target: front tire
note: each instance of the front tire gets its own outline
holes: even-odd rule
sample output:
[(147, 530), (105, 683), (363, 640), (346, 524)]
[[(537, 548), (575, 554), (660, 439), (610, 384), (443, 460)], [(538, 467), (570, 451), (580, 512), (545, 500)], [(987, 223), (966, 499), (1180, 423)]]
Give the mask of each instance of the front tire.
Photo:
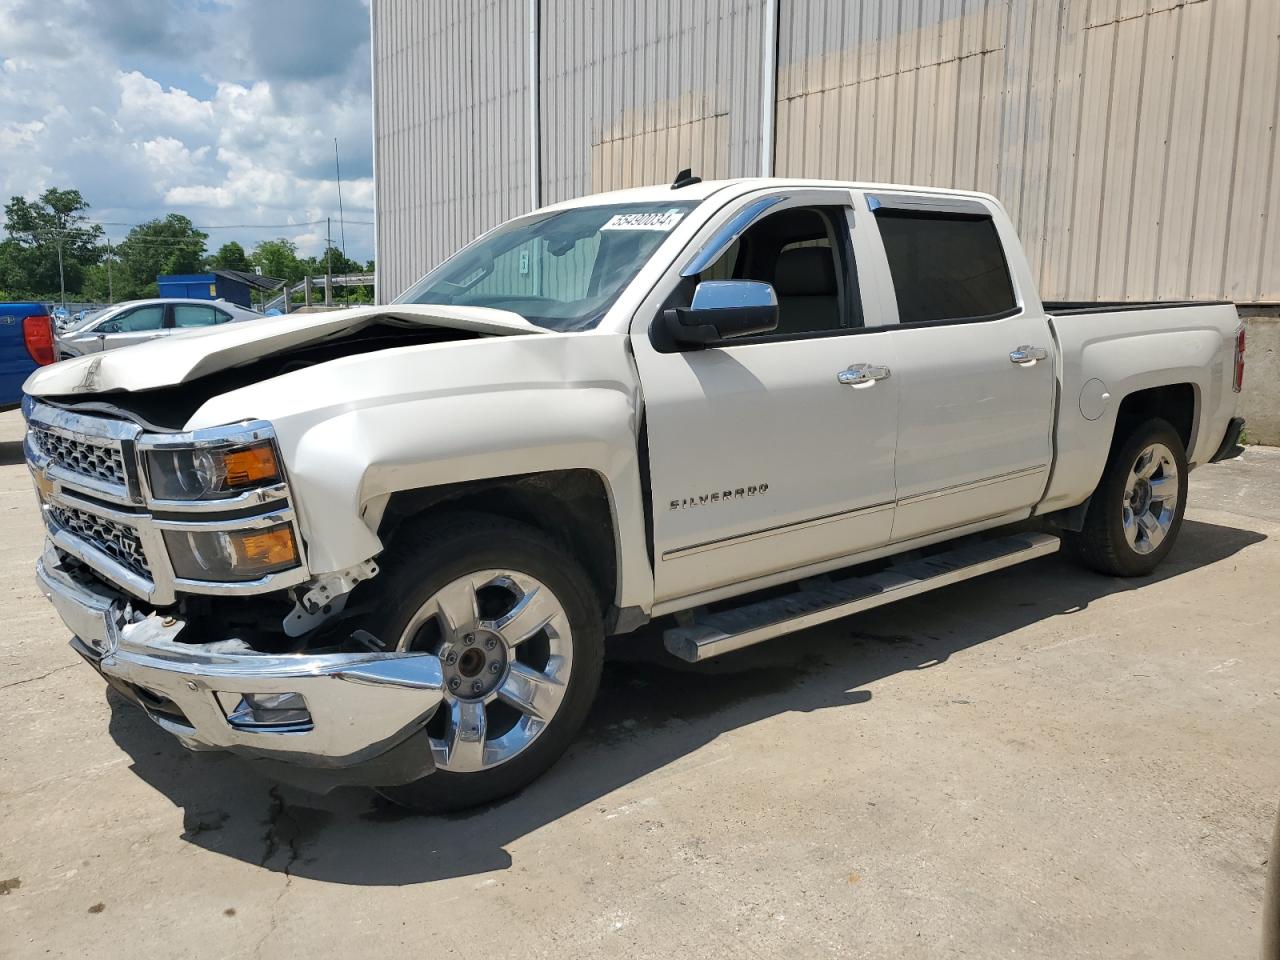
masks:
[(1186, 501), (1187, 461), (1181, 437), (1167, 421), (1152, 418), (1135, 426), (1124, 441), (1114, 448), (1091, 500), (1082, 530), (1071, 538), (1083, 563), (1104, 574), (1129, 577), (1149, 575), (1171, 550), (1182, 523)]
[(603, 657), (603, 625), (598, 599), (585, 572), (550, 537), (527, 525), (487, 515), (466, 514), (414, 524), (401, 533), (381, 564), (385, 572), (367, 629), (392, 649), (430, 651), (440, 656), (445, 683), (444, 700), (426, 727), (437, 770), (428, 776), (405, 785), (379, 788), (380, 793), (399, 805), (428, 813), (448, 812), (487, 803), (517, 792), (551, 766), (564, 753), (584, 721), (598, 688)]

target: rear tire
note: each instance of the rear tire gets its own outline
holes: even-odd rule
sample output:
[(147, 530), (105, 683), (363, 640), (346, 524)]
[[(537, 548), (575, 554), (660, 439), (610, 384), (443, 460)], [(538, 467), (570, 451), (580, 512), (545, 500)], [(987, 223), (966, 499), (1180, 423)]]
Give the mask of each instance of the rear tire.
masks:
[(427, 727), (437, 770), (410, 784), (377, 789), (397, 805), (428, 813), (450, 812), (488, 803), (517, 792), (555, 763), (581, 728), (598, 689), (604, 650), (603, 625), (598, 598), (581, 566), (547, 535), (525, 524), (481, 514), (462, 514), (415, 523), (403, 531), (380, 561), (384, 572), (367, 629), (391, 648), (433, 651), (441, 656), (446, 685), (444, 700)]
[(1187, 463), (1183, 442), (1175, 429), (1163, 419), (1151, 419), (1133, 426), (1126, 439), (1114, 446), (1092, 499), (1081, 531), (1069, 537), (1082, 563), (1104, 574), (1129, 577), (1151, 574), (1172, 548), (1182, 523), (1186, 500)]

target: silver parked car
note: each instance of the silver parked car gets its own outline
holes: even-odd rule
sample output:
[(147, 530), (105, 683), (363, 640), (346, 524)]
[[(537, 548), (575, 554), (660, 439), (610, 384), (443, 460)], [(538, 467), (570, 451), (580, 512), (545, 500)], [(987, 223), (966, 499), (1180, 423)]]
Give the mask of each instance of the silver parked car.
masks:
[(215, 301), (175, 298), (160, 298), (125, 302), (92, 314), (78, 323), (73, 323), (59, 333), (57, 341), (57, 355), (59, 360), (131, 345), (191, 329), (260, 318), (261, 314), (222, 300)]

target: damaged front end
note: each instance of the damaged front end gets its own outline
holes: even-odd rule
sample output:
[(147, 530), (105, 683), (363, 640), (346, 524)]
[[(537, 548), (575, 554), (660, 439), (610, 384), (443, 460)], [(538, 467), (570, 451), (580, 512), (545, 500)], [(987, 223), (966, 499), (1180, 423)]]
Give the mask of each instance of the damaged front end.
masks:
[(352, 590), (378, 572), (372, 560), (338, 573), (313, 576), (271, 424), (259, 421), (191, 433), (149, 433), (132, 421), (79, 413), (27, 399), (25, 453), (39, 496), (49, 541), (36, 569), (41, 586), (75, 636), (73, 646), (110, 684), (191, 749), (227, 750), (271, 766), (269, 774), (318, 790), (346, 784), (389, 786), (422, 778), (434, 766), (424, 727), (441, 701), (441, 667), (434, 655), (383, 652), (374, 639), (342, 629), (342, 613)]

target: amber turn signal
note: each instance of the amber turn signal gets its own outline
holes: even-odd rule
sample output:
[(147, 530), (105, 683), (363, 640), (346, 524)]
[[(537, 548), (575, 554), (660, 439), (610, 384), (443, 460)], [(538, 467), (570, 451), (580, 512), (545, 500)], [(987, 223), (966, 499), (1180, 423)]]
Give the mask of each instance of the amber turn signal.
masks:
[(238, 563), (246, 568), (275, 568), (291, 565), (297, 561), (297, 552), (292, 529), (289, 525), (283, 525), (260, 531), (240, 531), (233, 534), (231, 539)]
[(279, 472), (273, 444), (264, 442), (226, 452), (222, 455), (226, 486), (231, 488), (257, 485), (265, 482), (279, 479)]

